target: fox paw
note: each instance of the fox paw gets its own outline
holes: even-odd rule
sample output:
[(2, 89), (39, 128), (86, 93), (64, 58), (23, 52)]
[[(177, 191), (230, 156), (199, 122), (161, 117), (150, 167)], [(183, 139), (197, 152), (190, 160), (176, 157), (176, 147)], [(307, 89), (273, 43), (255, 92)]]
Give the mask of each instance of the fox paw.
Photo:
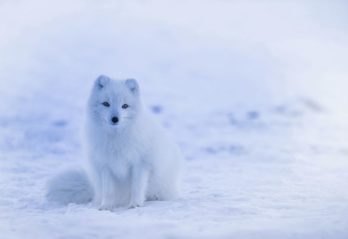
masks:
[(128, 208), (130, 209), (138, 207), (142, 207), (144, 203), (142, 202), (131, 202), (130, 204), (129, 202)]
[(114, 207), (111, 205), (103, 204), (99, 206), (98, 209), (98, 210), (103, 211), (112, 211)]

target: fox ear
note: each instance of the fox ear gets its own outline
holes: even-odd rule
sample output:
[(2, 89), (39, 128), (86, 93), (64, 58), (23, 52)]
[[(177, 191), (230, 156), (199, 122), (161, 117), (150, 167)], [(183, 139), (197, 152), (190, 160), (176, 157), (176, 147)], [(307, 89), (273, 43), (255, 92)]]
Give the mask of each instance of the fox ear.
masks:
[(133, 94), (138, 94), (139, 92), (139, 87), (138, 82), (134, 79), (126, 79), (125, 85), (126, 83), (126, 85)]
[(110, 78), (104, 75), (100, 75), (95, 81), (95, 88), (96, 86), (99, 90), (100, 89), (104, 88), (106, 84), (110, 81)]

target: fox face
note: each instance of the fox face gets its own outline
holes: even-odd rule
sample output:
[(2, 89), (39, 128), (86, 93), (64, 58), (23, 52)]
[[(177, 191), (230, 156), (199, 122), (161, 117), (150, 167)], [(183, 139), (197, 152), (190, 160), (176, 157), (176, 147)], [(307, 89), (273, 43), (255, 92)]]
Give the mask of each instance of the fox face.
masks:
[(140, 110), (139, 87), (137, 81), (133, 79), (119, 80), (114, 80), (101, 74), (96, 80), (94, 84), (89, 102), (89, 111), (92, 115), (93, 119), (99, 124), (107, 128), (117, 129), (121, 129), (130, 124), (135, 120)]

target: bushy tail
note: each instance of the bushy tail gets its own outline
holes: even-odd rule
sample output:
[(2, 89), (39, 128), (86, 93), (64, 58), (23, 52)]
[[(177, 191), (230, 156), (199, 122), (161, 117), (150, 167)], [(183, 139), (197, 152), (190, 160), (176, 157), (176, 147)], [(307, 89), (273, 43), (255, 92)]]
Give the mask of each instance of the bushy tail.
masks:
[(46, 196), (49, 201), (65, 205), (71, 203), (82, 204), (90, 202), (93, 198), (93, 191), (90, 183), (86, 174), (83, 170), (71, 170), (60, 174), (48, 182), (47, 187), (47, 192)]

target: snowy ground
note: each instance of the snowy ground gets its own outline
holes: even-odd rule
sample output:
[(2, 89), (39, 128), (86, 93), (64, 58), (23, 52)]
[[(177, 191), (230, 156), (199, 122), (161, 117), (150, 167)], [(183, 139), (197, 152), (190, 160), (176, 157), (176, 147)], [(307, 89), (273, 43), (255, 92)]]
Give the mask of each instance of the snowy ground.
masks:
[[(343, 1), (171, 1), (61, 1), (0, 1), (0, 141), (0, 238), (266, 238), (348, 238), (348, 119), (345, 108), (348, 102), (347, 90), (348, 34), (347, 4)], [(45, 200), (45, 182), (61, 170), (77, 166), (84, 157), (81, 142), (84, 109), (89, 89), (95, 77), (100, 74), (121, 77), (135, 77), (141, 82), (143, 96), (148, 106), (180, 145), (187, 160), (183, 181), (181, 198), (171, 202), (149, 202), (143, 207), (130, 210), (120, 209), (113, 212), (99, 211), (86, 205), (55, 206)]]

